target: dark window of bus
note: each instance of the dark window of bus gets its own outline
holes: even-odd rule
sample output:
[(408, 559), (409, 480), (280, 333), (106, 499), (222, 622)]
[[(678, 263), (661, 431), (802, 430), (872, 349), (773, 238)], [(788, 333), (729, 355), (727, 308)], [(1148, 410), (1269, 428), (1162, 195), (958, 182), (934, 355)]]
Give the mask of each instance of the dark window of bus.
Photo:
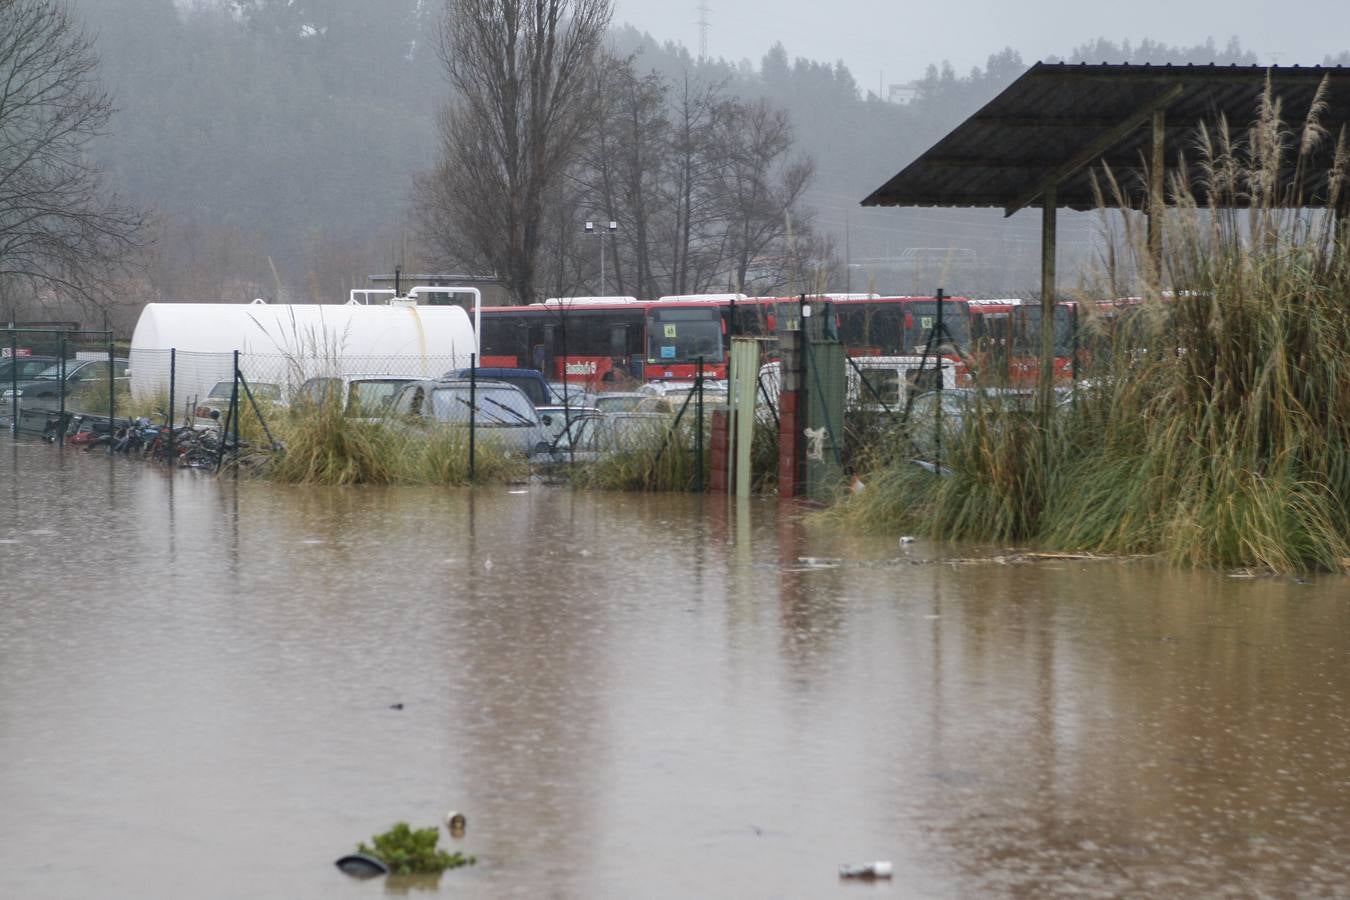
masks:
[(898, 305), (869, 304), (837, 304), (835, 308), (839, 323), (839, 339), (853, 355), (897, 355), (903, 351), (901, 315)]
[(723, 343), (721, 310), (714, 306), (696, 309), (656, 309), (651, 312), (648, 327), (648, 361), (655, 364), (688, 363), (702, 357), (705, 362), (714, 363), (723, 361)]
[[(1019, 354), (1028, 355), (1039, 355), (1041, 348), (1041, 322), (1042, 310), (1039, 305), (1028, 305), (1021, 308), (1021, 326), (1018, 330), (1016, 348)], [(1071, 352), (1072, 338), (1072, 309), (1061, 304), (1056, 306), (1054, 317), (1055, 321), (1054, 354), (1060, 357), (1068, 356)]]
[[(560, 322), (565, 318), (567, 333), (566, 353), (570, 356), (601, 357), (616, 357), (631, 354), (641, 354), (644, 349), (641, 345), (641, 312), (633, 310), (571, 310), (559, 317)], [(561, 343), (555, 343), (555, 351), (560, 356), (563, 351)], [(555, 329), (555, 342), (561, 341), (560, 329)], [(624, 339), (617, 338), (621, 333)]]
[[(913, 352), (921, 352), (928, 342), (937, 320), (937, 301), (919, 301), (909, 305), (907, 311), (906, 331), (906, 348)], [(944, 329), (948, 338), (964, 349), (970, 345), (969, 314), (967, 305), (962, 301), (944, 301), (942, 311)]]
[(515, 356), (519, 362), (523, 347), (524, 336), (515, 317), (482, 316), (480, 323), (480, 354), (487, 356)]

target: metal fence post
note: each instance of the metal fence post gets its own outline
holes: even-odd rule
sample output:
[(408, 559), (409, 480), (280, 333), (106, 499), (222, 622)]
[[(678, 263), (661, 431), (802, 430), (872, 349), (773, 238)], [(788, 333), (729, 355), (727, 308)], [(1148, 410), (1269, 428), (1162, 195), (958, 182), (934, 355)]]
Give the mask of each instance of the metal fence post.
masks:
[(11, 369), (11, 386), (10, 384), (12, 407), (12, 434), (16, 441), (19, 435), (19, 410), (18, 387), (18, 360), (17, 333), (11, 324), (10, 331)]
[(57, 428), (57, 440), (58, 446), (64, 446), (66, 394), (65, 336), (64, 332), (58, 332), (59, 379), (58, 383), (59, 405), (59, 414)]
[(109, 394), (108, 399), (108, 432), (110, 439), (113, 433), (113, 424), (115, 416), (115, 408), (115, 351), (113, 333), (110, 329), (106, 334), (109, 366), (108, 377)]
[(476, 420), (476, 380), (477, 354), (472, 352), (470, 370), (469, 427), (469, 479), (472, 484), (476, 478), (476, 449), (475, 442)]
[(936, 321), (933, 333), (937, 336), (937, 361), (936, 410), (934, 430), (935, 464), (935, 472), (940, 475), (942, 464), (943, 381), (943, 359), (941, 342), (945, 335), (945, 329), (943, 313), (944, 303), (944, 288), (938, 287), (935, 294), (936, 304)]
[(167, 458), (171, 461), (175, 459), (175, 436), (174, 432), (176, 399), (175, 392), (176, 370), (176, 348), (170, 348), (168, 412), (168, 427)]
[(233, 364), (231, 400), (231, 433), (233, 437), (234, 449), (238, 450), (239, 434), (239, 420), (240, 416), (239, 403), (239, 382), (240, 378), (239, 359), (239, 350), (234, 350), (233, 355)]
[(704, 356), (699, 356), (697, 362), (696, 390), (697, 396), (695, 446), (695, 459), (696, 473), (694, 491), (700, 494), (703, 490), (703, 461), (704, 457), (703, 436), (704, 412)]

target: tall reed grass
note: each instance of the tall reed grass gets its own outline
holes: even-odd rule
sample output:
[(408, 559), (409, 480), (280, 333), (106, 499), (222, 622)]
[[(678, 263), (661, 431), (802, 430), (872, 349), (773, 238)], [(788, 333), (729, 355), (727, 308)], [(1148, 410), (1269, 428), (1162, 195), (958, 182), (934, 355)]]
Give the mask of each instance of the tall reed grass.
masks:
[(309, 408), (297, 416), (282, 415), (269, 419), (269, 425), (282, 447), (259, 472), (264, 477), (284, 483), (320, 485), (391, 484), (464, 485), (472, 481), (496, 483), (522, 480), (529, 475), (529, 463), (509, 455), (486, 439), (476, 442), (471, 473), (468, 435), (465, 429), (451, 428), (424, 431), (407, 429), (393, 422), (355, 419), (344, 414), (337, 400)]
[[(952, 474), (941, 479), (896, 456), (869, 474), (867, 490), (840, 503), (833, 515), (862, 527), (926, 528), (937, 537), (1034, 542), (1062, 549), (1158, 554), (1179, 564), (1256, 567), (1283, 572), (1350, 567), (1350, 253), (1344, 217), (1302, 208), (1311, 197), (1320, 208), (1346, 210), (1347, 136), (1327, 134), (1320, 122), (1326, 95), (1325, 81), (1306, 118), (1294, 129), (1283, 123), (1279, 101), (1266, 89), (1254, 124), (1238, 133), (1222, 122), (1200, 127), (1196, 148), (1200, 180), (1193, 184), (1183, 173), (1170, 178), (1160, 266), (1150, 255), (1136, 213), (1112, 211), (1130, 204), (1113, 172), (1100, 174), (1100, 216), (1111, 240), (1091, 292), (1105, 298), (1135, 293), (1138, 301), (1086, 310), (1084, 332), (1090, 355), (1073, 404), (1058, 408), (1046, 427), (997, 407), (970, 414), (946, 461)], [(1332, 146), (1330, 170), (1313, 171), (1311, 161)]]

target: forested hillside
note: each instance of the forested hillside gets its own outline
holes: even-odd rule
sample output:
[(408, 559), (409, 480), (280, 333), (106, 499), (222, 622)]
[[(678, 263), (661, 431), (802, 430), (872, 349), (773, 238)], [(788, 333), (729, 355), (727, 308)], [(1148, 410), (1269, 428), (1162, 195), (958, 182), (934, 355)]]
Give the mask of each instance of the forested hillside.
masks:
[[(375, 273), (423, 267), (435, 256), (423, 252), (411, 211), (415, 177), (430, 170), (435, 161), (437, 118), (450, 92), (435, 45), (440, 3), (427, 0), (202, 0), (185, 6), (170, 0), (78, 0), (75, 6), (95, 34), (104, 77), (119, 107), (110, 132), (94, 149), (124, 199), (158, 212), (156, 240), (137, 290), (150, 297), (271, 297), (336, 300)], [(814, 173), (803, 199), (838, 262), (831, 270), (831, 289), (931, 290), (942, 277), (954, 291), (1007, 293), (1034, 284), (1035, 224), (1028, 213), (1007, 223), (990, 211), (862, 210), (857, 202), (1024, 71), (1027, 63), (1010, 47), (992, 54), (986, 66), (961, 75), (937, 59), (925, 69), (908, 104), (890, 103), (859, 85), (844, 63), (809, 59), (810, 48), (767, 47), (759, 60), (696, 61), (685, 48), (620, 26), (612, 31), (611, 52), (631, 59), (635, 72), (658, 72), (671, 84), (719, 87), (724, 95), (764, 101), (788, 112), (795, 153), (814, 161)], [(1174, 48), (1147, 42), (1132, 46), (1098, 40), (1065, 53), (1065, 60), (1252, 63), (1256, 58), (1235, 44)], [(913, 248), (969, 248), (982, 261), (978, 272), (901, 271), (880, 263)], [(1073, 254), (1075, 242), (1072, 220), (1062, 245)]]

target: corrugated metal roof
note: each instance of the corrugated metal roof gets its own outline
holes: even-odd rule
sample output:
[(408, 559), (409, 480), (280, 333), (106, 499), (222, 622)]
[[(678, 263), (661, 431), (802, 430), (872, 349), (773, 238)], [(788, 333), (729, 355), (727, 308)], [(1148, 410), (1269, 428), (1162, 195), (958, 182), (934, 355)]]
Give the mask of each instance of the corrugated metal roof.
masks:
[[(1328, 76), (1327, 108), (1319, 120), (1330, 133), (1306, 169), (1304, 207), (1326, 206), (1327, 181), (1337, 138), (1350, 119), (1350, 67), (1292, 67), (1080, 65), (1038, 63), (980, 110), (861, 202), (865, 206), (1004, 207), (1010, 214), (1022, 205), (1041, 206), (1041, 198), (1027, 195), (1114, 129), (1125, 133), (1056, 184), (1057, 206), (1080, 210), (1097, 208), (1089, 172), (1108, 165), (1136, 208), (1146, 195), (1141, 171), (1151, 148), (1150, 112), (1155, 107), (1165, 111), (1166, 162), (1169, 178), (1184, 156), (1194, 186), (1201, 184), (1196, 141), (1200, 122), (1212, 126), (1223, 118), (1235, 132), (1244, 131), (1257, 117), (1268, 77), (1284, 121), (1300, 128), (1322, 78)], [(1295, 153), (1288, 152), (1284, 180), (1292, 179)]]

